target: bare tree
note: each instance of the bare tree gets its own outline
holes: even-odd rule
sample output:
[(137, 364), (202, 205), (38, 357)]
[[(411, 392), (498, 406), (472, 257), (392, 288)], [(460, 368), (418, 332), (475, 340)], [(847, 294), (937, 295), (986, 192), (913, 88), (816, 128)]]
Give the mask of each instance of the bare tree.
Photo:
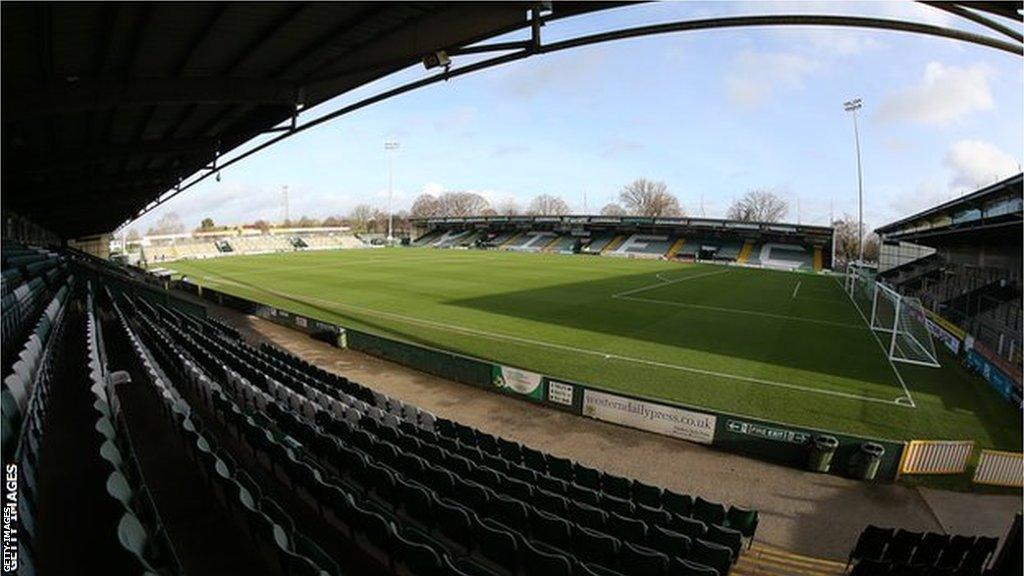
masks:
[(176, 212), (169, 212), (163, 216), (151, 227), (147, 231), (147, 235), (156, 235), (179, 234), (185, 232), (185, 227)]
[(359, 204), (352, 209), (349, 214), (349, 219), (354, 230), (358, 232), (363, 232), (367, 230), (368, 226), (373, 219), (374, 209), (370, 206), (366, 204)]
[(680, 216), (684, 214), (677, 198), (668, 192), (667, 185), (663, 182), (649, 180), (645, 178), (640, 178), (622, 188), (619, 196), (619, 200), (629, 213), (640, 216)]
[(323, 220), (322, 225), (326, 227), (338, 227), (344, 225), (343, 219), (339, 216), (335, 215), (331, 215)]
[(141, 236), (137, 229), (131, 228), (126, 232), (125, 237), (126, 242), (136, 242), (140, 240)]
[(768, 190), (750, 190), (743, 197), (735, 201), (729, 209), (727, 215), (727, 219), (748, 222), (779, 222), (788, 212), (788, 202), (778, 195)]
[(626, 215), (626, 210), (620, 205), (616, 203), (612, 202), (607, 204), (601, 209), (600, 214), (607, 216), (621, 216)]
[(416, 218), (424, 218), (437, 215), (439, 207), (437, 198), (430, 194), (424, 193), (417, 197), (414, 201), (410, 210), (410, 216)]
[(569, 207), (565, 201), (558, 197), (546, 194), (543, 194), (534, 198), (528, 207), (527, 214), (537, 216), (560, 216), (569, 214)]
[(514, 198), (509, 197), (502, 201), (496, 208), (496, 215), (511, 216), (517, 215), (520, 213), (519, 208)]
[[(860, 258), (858, 242), (858, 222), (856, 218), (844, 213), (841, 219), (835, 220), (832, 224), (834, 231), (836, 260), (840, 262), (851, 262), (856, 261)], [(877, 262), (880, 241), (875, 233), (871, 232), (864, 235), (864, 261)]]
[(458, 217), (481, 215), (490, 206), (486, 199), (478, 194), (469, 192), (446, 192), (438, 197), (438, 215)]

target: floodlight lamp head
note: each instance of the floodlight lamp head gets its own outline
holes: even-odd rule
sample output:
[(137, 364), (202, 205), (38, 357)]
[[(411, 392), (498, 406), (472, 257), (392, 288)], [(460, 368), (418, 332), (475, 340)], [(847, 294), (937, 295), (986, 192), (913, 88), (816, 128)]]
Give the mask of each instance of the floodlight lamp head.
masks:
[(862, 99), (858, 98), (843, 103), (844, 109), (846, 111), (854, 111), (862, 108)]
[(442, 67), (446, 68), (451, 65), (451, 60), (446, 51), (441, 50), (429, 54), (423, 57), (422, 61), (425, 69), (429, 70), (433, 68)]

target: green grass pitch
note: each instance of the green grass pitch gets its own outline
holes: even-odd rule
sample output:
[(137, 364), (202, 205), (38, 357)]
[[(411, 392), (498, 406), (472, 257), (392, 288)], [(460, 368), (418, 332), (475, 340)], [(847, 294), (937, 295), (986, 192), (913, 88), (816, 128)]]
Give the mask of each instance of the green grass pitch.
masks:
[(393, 336), (616, 391), (788, 423), (893, 439), (971, 439), (986, 447), (1013, 450), (1021, 449), (1021, 414), (989, 389), (984, 381), (966, 372), (940, 345), (940, 369), (892, 363), (835, 277), (723, 266), (585, 256), (410, 248), (311, 252), (233, 257), (166, 264), (203, 285), (345, 326)]

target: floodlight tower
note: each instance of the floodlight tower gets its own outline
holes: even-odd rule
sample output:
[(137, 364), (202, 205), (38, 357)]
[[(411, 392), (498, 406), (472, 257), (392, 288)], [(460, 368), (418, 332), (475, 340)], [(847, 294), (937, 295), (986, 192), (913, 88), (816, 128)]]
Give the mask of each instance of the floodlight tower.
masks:
[(388, 157), (388, 168), (389, 174), (388, 178), (389, 182), (388, 187), (388, 225), (387, 244), (390, 245), (393, 243), (393, 227), (392, 204), (393, 170), (393, 159), (394, 151), (399, 148), (399, 144), (396, 140), (392, 139), (384, 142), (384, 148)]
[(863, 195), (861, 155), (859, 141), (859, 133), (857, 119), (857, 111), (862, 108), (862, 101), (859, 97), (850, 101), (844, 102), (844, 110), (852, 114), (854, 130), (857, 165), (858, 185), (859, 210), (858, 225), (858, 260), (862, 262), (864, 257), (863, 244)]

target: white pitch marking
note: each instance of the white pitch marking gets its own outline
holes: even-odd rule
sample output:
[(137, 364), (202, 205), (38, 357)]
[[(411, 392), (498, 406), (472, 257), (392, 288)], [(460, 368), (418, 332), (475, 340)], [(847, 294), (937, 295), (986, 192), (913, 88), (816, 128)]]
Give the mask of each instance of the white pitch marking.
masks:
[[(256, 288), (260, 291), (294, 300), (309, 302), (313, 301), (340, 308), (346, 308), (374, 316), (390, 318), (409, 323), (422, 325), (460, 333), (477, 335), (493, 339), (511, 341), (536, 346), (562, 350), (627, 362), (752, 383), (797, 390), (806, 392), (899, 406), (906, 406), (898, 402), (829, 390), (814, 388), (788, 383), (718, 372), (685, 366), (603, 352), (566, 345), (540, 341), (504, 334), (496, 333), (417, 318), (314, 297), (301, 297), (264, 288)], [(248, 289), (252, 287), (222, 277), (224, 282)]]
[(631, 296), (623, 296), (618, 298), (624, 300), (679, 307), (722, 312), (796, 321), (831, 326), (860, 330), (865, 330), (860, 325), (787, 315), (739, 309), (694, 304), (664, 300)]
[(611, 298), (618, 298), (649, 290), (667, 285), (703, 277), (726, 273), (731, 270), (722, 270), (688, 276), (671, 280), (667, 280), (661, 277), (660, 273), (655, 275), (661, 282), (657, 284), (649, 285), (613, 294)]
[(798, 281), (797, 285), (796, 285), (792, 295), (792, 299), (795, 299), (802, 282)]

